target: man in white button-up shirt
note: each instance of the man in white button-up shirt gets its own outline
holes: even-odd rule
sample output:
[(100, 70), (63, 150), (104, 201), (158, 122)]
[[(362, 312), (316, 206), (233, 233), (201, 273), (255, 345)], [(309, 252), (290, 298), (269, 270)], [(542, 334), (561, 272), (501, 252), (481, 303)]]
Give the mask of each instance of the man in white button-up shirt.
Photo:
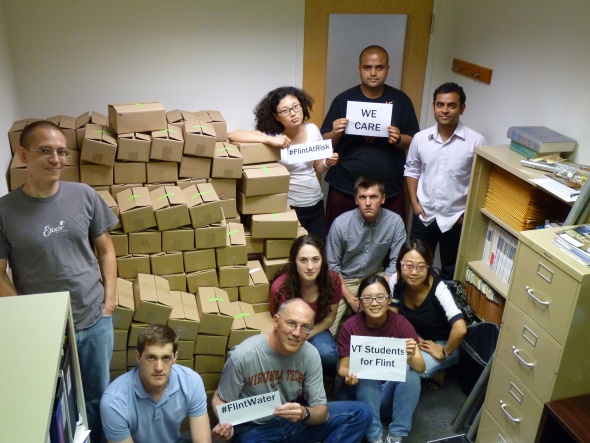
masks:
[(441, 273), (442, 279), (453, 279), (455, 266), (467, 196), (473, 158), (474, 148), (487, 143), (484, 137), (461, 123), (459, 118), (464, 113), (466, 96), (462, 88), (455, 83), (445, 83), (437, 88), (433, 95), (433, 113), (437, 124), (416, 134), (410, 146), (404, 172), (407, 187), (414, 215), (410, 235), (410, 239), (421, 239), (427, 243), (434, 253), (436, 246), (440, 245)]

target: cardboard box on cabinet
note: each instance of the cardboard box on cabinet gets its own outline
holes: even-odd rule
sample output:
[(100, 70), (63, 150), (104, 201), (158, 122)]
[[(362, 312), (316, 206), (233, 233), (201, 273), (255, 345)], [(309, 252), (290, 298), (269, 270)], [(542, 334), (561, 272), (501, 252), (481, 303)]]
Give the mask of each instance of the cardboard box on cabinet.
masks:
[(118, 145), (117, 160), (122, 161), (142, 162), (146, 163), (150, 161), (151, 142), (152, 144), (151, 136), (148, 134), (137, 132), (131, 133), (119, 134), (117, 139)]
[(134, 283), (134, 289), (135, 311), (133, 318), (134, 321), (144, 322), (149, 324), (152, 323), (166, 324), (172, 310), (172, 305), (169, 284), (167, 280), (155, 275), (145, 274), (139, 273)]
[(160, 160), (180, 163), (182, 158), (184, 142), (181, 129), (173, 125), (169, 124), (167, 126), (151, 133), (152, 140), (150, 154), (150, 160)]
[(242, 175), (243, 159), (237, 147), (229, 143), (221, 142), (217, 142), (211, 169), (211, 177), (214, 178), (240, 179)]
[(213, 158), (214, 156), (217, 138), (215, 131), (212, 125), (203, 121), (196, 119), (186, 120), (183, 128), (184, 140), (184, 154), (188, 156), (193, 156)]
[[(178, 291), (171, 291), (171, 296), (173, 307), (168, 324), (176, 333), (180, 340), (187, 340), (196, 341), (200, 326), (200, 320), (195, 295), (186, 292)], [(192, 355), (193, 349), (190, 350)]]
[(161, 103), (157, 102), (152, 102), (148, 103), (142, 103), (115, 105), (108, 105), (108, 114), (109, 126), (118, 134), (134, 132), (149, 132), (164, 129), (167, 125), (165, 109)]
[(110, 132), (107, 127), (95, 124), (86, 124), (85, 133), (81, 149), (80, 160), (106, 166), (113, 166), (114, 164), (117, 151), (117, 142), (116, 135)]
[(126, 233), (143, 230), (157, 226), (156, 218), (154, 212), (149, 192), (146, 187), (137, 187), (123, 190), (116, 195), (119, 207), (123, 228)]

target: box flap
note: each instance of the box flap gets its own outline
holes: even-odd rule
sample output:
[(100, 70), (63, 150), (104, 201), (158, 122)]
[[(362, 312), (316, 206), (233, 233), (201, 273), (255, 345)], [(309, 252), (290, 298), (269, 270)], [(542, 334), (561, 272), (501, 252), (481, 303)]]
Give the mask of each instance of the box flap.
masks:
[(186, 205), (187, 203), (186, 199), (183, 193), (181, 188), (178, 186), (173, 186), (167, 185), (169, 186), (165, 186), (166, 194), (170, 205)]
[(185, 131), (189, 133), (194, 134), (212, 137), (216, 138), (216, 133), (212, 125), (202, 120), (195, 119), (191, 119), (186, 121), (184, 127)]
[(279, 163), (265, 163), (265, 164), (243, 165), (243, 174), (245, 178), (249, 178), (274, 177), (279, 176), (290, 175), (288, 170), (284, 166)]
[(176, 109), (171, 111), (166, 112), (166, 116), (168, 124), (169, 123), (174, 123), (183, 121), (183, 118), (181, 113), (180, 110)]
[(167, 128), (155, 131), (151, 133), (152, 138), (156, 138), (167, 139), (178, 141), (182, 141), (184, 140), (181, 129), (176, 126), (171, 124), (167, 124)]
[(142, 301), (147, 301), (156, 303), (158, 301), (158, 297), (154, 280), (154, 276), (150, 274), (146, 274), (138, 273), (136, 279), (134, 283), (134, 293), (137, 298)]
[(197, 206), (203, 203), (201, 194), (197, 188), (194, 184), (193, 184), (181, 190), (185, 198), (188, 208), (193, 208), (191, 207)]
[(170, 285), (168, 280), (160, 276), (154, 275), (154, 282), (157, 293), (157, 302), (168, 306), (172, 306), (172, 303), (170, 293)]
[(228, 242), (229, 242), (228, 246), (242, 245), (246, 246), (246, 240), (245, 236), (244, 227), (241, 223), (236, 223), (230, 222), (227, 224), (228, 232), (227, 230)]
[(217, 289), (213, 287), (199, 287), (196, 297), (198, 307), (200, 313), (211, 314), (215, 314), (219, 313), (219, 308), (217, 302), (220, 297), (223, 302), (223, 300), (227, 301), (229, 299), (227, 297), (223, 298), (223, 296), (219, 297), (215, 290)]
[(170, 314), (170, 319), (183, 319), (185, 318), (183, 306), (180, 291), (170, 291), (170, 300), (172, 304), (172, 310)]
[(200, 321), (195, 295), (190, 293), (184, 292), (180, 292), (181, 300), (182, 300), (185, 319), (198, 322)]
[(203, 202), (207, 203), (216, 201), (220, 200), (212, 184), (208, 183), (201, 183), (203, 184), (198, 184), (197, 187), (201, 195)]
[(214, 110), (208, 110), (206, 111), (209, 117), (212, 122), (225, 122), (225, 120), (221, 113), (221, 112)]
[(294, 210), (291, 209), (286, 212), (265, 214), (258, 214), (252, 215), (252, 222), (259, 222), (263, 221), (267, 222), (269, 221), (276, 222), (281, 221), (298, 223), (298, 219), (296, 214)]
[(147, 187), (132, 187), (119, 192), (116, 196), (119, 207), (121, 213), (132, 209), (138, 207), (152, 206), (150, 195)]
[(121, 278), (117, 278), (116, 287), (117, 305), (125, 308), (133, 310), (135, 305), (134, 303), (133, 288), (133, 283)]
[(248, 264), (250, 279), (253, 285), (262, 284), (268, 284), (269, 282), (267, 278), (263, 268), (258, 260), (248, 261)]
[(222, 142), (217, 142), (215, 150), (215, 157), (237, 158), (242, 159), (242, 155), (239, 150), (236, 146), (230, 143)]

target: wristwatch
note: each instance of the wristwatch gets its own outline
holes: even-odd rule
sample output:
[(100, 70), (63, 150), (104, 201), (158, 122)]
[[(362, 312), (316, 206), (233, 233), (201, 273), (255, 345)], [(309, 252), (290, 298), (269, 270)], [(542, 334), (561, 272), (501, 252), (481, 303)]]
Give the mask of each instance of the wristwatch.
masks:
[(306, 414), (302, 421), (302, 422), (306, 422), (310, 420), (311, 416), (309, 409), (306, 407), (304, 407), (306, 411)]

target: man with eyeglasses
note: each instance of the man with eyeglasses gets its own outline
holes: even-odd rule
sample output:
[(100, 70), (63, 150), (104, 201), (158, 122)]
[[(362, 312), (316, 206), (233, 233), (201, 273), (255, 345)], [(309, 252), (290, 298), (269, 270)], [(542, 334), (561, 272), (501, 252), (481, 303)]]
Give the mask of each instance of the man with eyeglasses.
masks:
[(317, 350), (306, 341), (313, 327), (314, 312), (304, 300), (296, 298), (285, 301), (273, 317), (273, 329), (271, 333), (250, 337), (229, 351), (218, 388), (211, 399), (213, 407), (237, 400), (275, 391), (280, 393), (282, 405), (276, 408), (273, 415), (235, 426), (228, 423), (222, 423), (215, 426), (212, 432), (215, 439), (225, 441), (234, 438), (233, 442), (244, 443), (272, 442), (307, 443), (318, 441), (329, 442), (345, 441), (353, 443), (361, 441), (371, 420), (370, 408), (360, 402), (327, 402), (323, 384), (321, 361)]
[[(70, 294), (86, 407), (92, 442), (100, 442), (102, 431), (99, 408), (101, 396), (109, 383), (109, 367), (113, 345), (113, 329), (111, 316), (115, 307), (116, 257), (109, 230), (119, 222), (97, 192), (85, 184), (60, 181), (68, 152), (64, 135), (58, 126), (48, 121), (37, 121), (27, 126), (21, 133), (19, 146), (16, 153), (27, 168), (27, 179), (23, 186), (0, 198), (0, 296), (7, 296), (66, 291)], [(7, 263), (12, 271), (12, 282), (7, 273)]]
[[(357, 208), (340, 215), (334, 222), (329, 232), (326, 250), (329, 268), (341, 275), (343, 298), (340, 302), (335, 320), (330, 330), (335, 337), (342, 320), (359, 311), (359, 303), (356, 297), (358, 287), (362, 279), (373, 274), (382, 273), (387, 282), (396, 272), (396, 262), (399, 251), (406, 238), (406, 232), (403, 221), (399, 215), (383, 207), (385, 198), (383, 181), (371, 176), (360, 176), (355, 183), (355, 199)], [(385, 261), (387, 266), (383, 270)]]

